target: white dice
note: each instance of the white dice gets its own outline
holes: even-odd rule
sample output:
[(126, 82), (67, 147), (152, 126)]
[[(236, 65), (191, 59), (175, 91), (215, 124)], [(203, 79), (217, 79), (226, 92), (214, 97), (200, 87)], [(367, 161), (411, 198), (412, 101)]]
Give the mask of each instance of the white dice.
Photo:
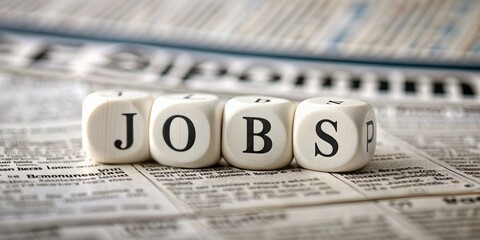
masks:
[(320, 97), (305, 100), (298, 105), (296, 110), (294, 123), (293, 136), (293, 144), (295, 158), (299, 165), (305, 168), (319, 171), (334, 172), (354, 171), (365, 166), (373, 157), (376, 145), (376, 129), (377, 125), (373, 108), (368, 104), (364, 102), (348, 99)]
[(373, 108), (367, 103), (355, 100), (326, 97), (308, 99), (302, 102), (296, 107), (291, 101), (280, 98), (261, 96), (243, 96), (232, 98), (225, 105), (216, 95), (195, 93), (191, 94), (172, 94), (159, 97), (154, 101), (148, 93), (139, 91), (120, 91), (110, 90), (92, 93), (86, 97), (83, 104), (82, 121), (82, 138), (84, 150), (92, 160), (102, 163), (133, 163), (147, 160), (151, 158), (164, 165), (187, 168), (200, 168), (217, 164), (223, 156), (231, 166), (253, 170), (265, 170), (282, 168), (289, 165), (294, 155), (298, 164), (305, 168), (319, 171), (332, 172), (353, 171), (363, 167), (371, 161), (375, 152), (377, 125)]
[(221, 131), (223, 107), (223, 103), (217, 96), (208, 94), (174, 94), (158, 97), (155, 101), (152, 108), (150, 120), (150, 145), (152, 157), (158, 162), (164, 165), (187, 168), (195, 168), (206, 167), (217, 163), (221, 157)]
[(225, 106), (223, 120), (222, 145), (222, 153), (227, 162), (234, 166), (245, 169), (260, 170), (276, 169), (284, 167), (290, 163), (292, 159), (292, 128), (295, 106), (291, 101), (279, 98), (259, 96), (243, 96), (230, 99)]
[(139, 91), (118, 91), (110, 90), (92, 93), (84, 99), (82, 111), (82, 135), (83, 147), (86, 152), (88, 157), (97, 162), (106, 163), (129, 163), (140, 162), (149, 159), (150, 155), (148, 140), (148, 129), (150, 112), (153, 100), (151, 96), (147, 93)]

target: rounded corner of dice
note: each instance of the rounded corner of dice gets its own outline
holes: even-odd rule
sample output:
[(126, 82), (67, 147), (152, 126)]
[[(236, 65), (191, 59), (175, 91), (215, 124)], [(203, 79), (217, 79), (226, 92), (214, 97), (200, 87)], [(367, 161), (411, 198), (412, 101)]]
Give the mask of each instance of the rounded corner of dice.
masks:
[(148, 93), (130, 90), (123, 91), (109, 90), (91, 93), (84, 99), (82, 113), (82, 143), (88, 157), (97, 162), (104, 163), (130, 163), (141, 162), (152, 158), (163, 165), (186, 168), (198, 168), (210, 166), (219, 162), (222, 156), (230, 165), (244, 169), (257, 170), (279, 169), (288, 166), (294, 157), (299, 165), (307, 169), (329, 172), (354, 171), (367, 165), (373, 157), (376, 145), (376, 120), (373, 108), (365, 102), (350, 99), (331, 97), (320, 97), (307, 99), (296, 106), (293, 102), (287, 99), (263, 96), (241, 96), (232, 98), (225, 104), (216, 95), (199, 93), (172, 94), (159, 97), (154, 101)]

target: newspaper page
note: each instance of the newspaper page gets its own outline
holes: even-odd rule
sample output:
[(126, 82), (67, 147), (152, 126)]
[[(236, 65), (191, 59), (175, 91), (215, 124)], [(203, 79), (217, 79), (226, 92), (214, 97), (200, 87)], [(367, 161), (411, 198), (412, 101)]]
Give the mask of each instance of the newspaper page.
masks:
[(215, 50), (222, 49), (238, 52), (261, 52), (279, 55), (301, 56), (360, 61), (369, 61), (382, 62), (384, 57), (394, 62), (413, 61), (419, 64), (440, 64), (473, 65), (479, 62), (479, 31), (475, 23), (478, 19), (480, 3), (474, 0), (441, 1), (429, 0), (420, 1), (408, 0), (399, 2), (383, 1), (379, 2), (358, 0), (350, 1), (341, 0), (299, 1), (294, 2), (262, 0), (223, 1), (213, 0), (164, 0), (160, 1), (146, 0), (127, 2), (112, 0), (97, 1), (93, 0), (75, 1), (52, 0), (40, 1), (4, 1), (0, 6), (0, 27), (12, 28), (60, 34), (71, 34), (75, 36), (153, 43), (166, 43), (171, 45), (206, 48)]
[(421, 154), (446, 167), (451, 167), (466, 177), (478, 183), (480, 182), (480, 153), (478, 119), (480, 116), (480, 107), (477, 103), (476, 105), (453, 105), (443, 106), (435, 105), (419, 106), (393, 105), (382, 109), (381, 111), (391, 113), (385, 115), (384, 128), (388, 129), (390, 133), (407, 143)]
[(75, 222), (89, 222), (93, 219), (119, 219), (127, 217), (164, 216), (174, 215), (179, 212), (170, 201), (152, 184), (130, 165), (101, 165), (86, 159), (81, 148), (81, 102), (88, 90), (87, 86), (65, 81), (59, 81), (19, 76), (3, 76), (0, 90), (2, 111), (0, 135), (1, 147), (1, 198), (2, 202), (0, 228), (5, 229), (18, 229), (28, 225), (46, 225)]
[(405, 221), (410, 223), (418, 231), (430, 236), (434, 236), (440, 239), (477, 239), (480, 235), (480, 231), (478, 227), (478, 213), (480, 209), (480, 194), (470, 195), (453, 195), (398, 199), (382, 201), (381, 203), (388, 213), (392, 210), (394, 216), (400, 221)]
[[(479, 133), (480, 117), (477, 104), (449, 104), (372, 102), (377, 112), (380, 128), (376, 153), (372, 162), (358, 171), (334, 174), (303, 169), (293, 161), (289, 167), (272, 171), (252, 171), (233, 168), (223, 161), (213, 167), (198, 169), (184, 169), (163, 166), (153, 161), (134, 164), (109, 165), (96, 163), (85, 157), (81, 144), (81, 106), (83, 98), (93, 90), (115, 88), (133, 88), (147, 90), (155, 96), (170, 92), (148, 77), (134, 84), (128, 80), (134, 76), (145, 76), (144, 72), (100, 71), (81, 64), (67, 54), (55, 54), (44, 59), (50, 64), (26, 63), (35, 59), (28, 57), (18, 57), (16, 62), (1, 67), (0, 84), (0, 239), (223, 239), (227, 238), (244, 239), (340, 238), (345, 239), (444, 239), (458, 236), (464, 239), (479, 239), (478, 201), (480, 192), (479, 171)], [(133, 56), (135, 64), (126, 66), (133, 68), (138, 67), (138, 58)], [(30, 42), (23, 52), (38, 46)], [(12, 54), (11, 47), (4, 52)]]

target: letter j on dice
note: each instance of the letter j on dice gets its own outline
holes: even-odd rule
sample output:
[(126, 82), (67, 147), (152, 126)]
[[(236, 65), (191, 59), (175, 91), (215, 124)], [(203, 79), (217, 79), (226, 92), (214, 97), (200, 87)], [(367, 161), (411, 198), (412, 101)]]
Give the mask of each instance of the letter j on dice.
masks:
[(148, 141), (148, 128), (150, 112), (153, 100), (149, 93), (138, 91), (121, 91), (110, 90), (95, 92), (89, 95), (84, 99), (82, 111), (82, 135), (83, 147), (86, 152), (88, 157), (97, 162), (106, 163), (131, 163), (144, 161), (150, 158), (150, 153)]
[(336, 98), (320, 97), (305, 100), (298, 105), (296, 110), (293, 129), (293, 148), (295, 158), (299, 165), (305, 168), (319, 171), (334, 172), (338, 172), (353, 171), (363, 167), (369, 163), (373, 157), (376, 145), (376, 132), (377, 125), (373, 108), (367, 103), (355, 100)]

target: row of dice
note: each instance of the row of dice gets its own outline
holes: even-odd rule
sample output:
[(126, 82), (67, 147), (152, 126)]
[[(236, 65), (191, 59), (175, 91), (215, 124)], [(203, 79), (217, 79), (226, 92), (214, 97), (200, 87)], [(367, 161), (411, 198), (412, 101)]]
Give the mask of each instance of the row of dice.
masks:
[(173, 94), (158, 97), (155, 101), (148, 93), (137, 91), (110, 91), (94, 92), (86, 97), (83, 104), (82, 134), (84, 149), (89, 157), (95, 161), (103, 163), (129, 163), (140, 162), (151, 158), (164, 165), (187, 168), (199, 168), (214, 165), (223, 157), (233, 166), (245, 169), (260, 170), (279, 169), (289, 165), (294, 155), (299, 165), (308, 169), (333, 172), (352, 171), (363, 167), (372, 159), (376, 145), (376, 121), (374, 111), (369, 104), (357, 100), (321, 97), (308, 99), (296, 105), (287, 99), (261, 96), (244, 96), (234, 97), (225, 103), (215, 95), (207, 94)]

